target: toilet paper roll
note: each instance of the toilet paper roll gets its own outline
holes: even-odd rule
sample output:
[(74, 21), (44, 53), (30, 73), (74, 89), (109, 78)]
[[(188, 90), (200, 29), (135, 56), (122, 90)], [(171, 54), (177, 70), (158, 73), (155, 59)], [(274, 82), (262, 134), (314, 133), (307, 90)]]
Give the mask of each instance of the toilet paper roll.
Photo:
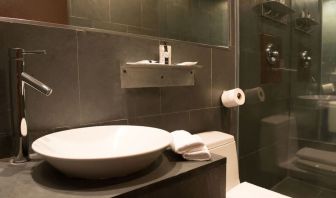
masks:
[(257, 87), (255, 88), (247, 89), (244, 91), (246, 99), (246, 104), (255, 104), (260, 102), (264, 102), (265, 100), (265, 95), (264, 91), (261, 87)]
[(230, 90), (224, 91), (223, 92), (221, 98), (222, 103), (224, 106), (229, 108), (239, 106), (244, 104), (245, 102), (245, 95), (243, 91), (240, 89), (238, 88)]
[(335, 87), (333, 83), (326, 83), (328, 84), (323, 84), (321, 85), (323, 93), (326, 94), (331, 94), (335, 92)]

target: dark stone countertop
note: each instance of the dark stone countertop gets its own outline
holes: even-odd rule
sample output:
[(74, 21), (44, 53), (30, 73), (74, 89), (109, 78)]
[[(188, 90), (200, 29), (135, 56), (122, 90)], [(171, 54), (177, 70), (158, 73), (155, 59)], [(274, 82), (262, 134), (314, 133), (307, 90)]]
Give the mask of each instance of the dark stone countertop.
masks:
[(11, 165), (8, 159), (0, 159), (0, 198), (43, 198), (47, 197), (58, 198), (88, 197), (93, 198), (102, 198), (123, 196), (128, 193), (144, 189), (148, 190), (150, 186), (156, 186), (167, 181), (172, 182), (182, 179), (187, 175), (196, 174), (202, 170), (206, 171), (212, 168), (225, 165), (226, 159), (218, 155), (213, 154), (212, 160), (203, 162), (189, 161), (185, 161), (179, 156), (174, 154), (170, 151), (167, 151), (148, 168), (131, 176), (120, 178), (114, 178), (106, 180), (89, 180), (70, 178), (65, 176), (52, 167), (47, 163), (43, 161), (33, 161), (29, 162), (24, 165)]

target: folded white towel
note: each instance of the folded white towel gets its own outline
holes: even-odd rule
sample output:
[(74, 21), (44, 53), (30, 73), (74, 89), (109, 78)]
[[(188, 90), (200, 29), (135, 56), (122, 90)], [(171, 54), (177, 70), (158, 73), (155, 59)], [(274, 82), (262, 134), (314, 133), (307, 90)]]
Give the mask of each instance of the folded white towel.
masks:
[(178, 131), (171, 132), (171, 134), (173, 138), (171, 145), (172, 150), (177, 153), (180, 154), (186, 153), (186, 152), (191, 150), (198, 149), (200, 150), (203, 146), (204, 148), (204, 144), (201, 138), (197, 135), (192, 135), (188, 132), (183, 130), (176, 130)]
[(157, 61), (153, 60), (140, 60), (142, 61), (132, 62), (127, 62), (126, 64), (132, 65), (143, 64), (157, 64)]
[(188, 160), (201, 161), (206, 161), (211, 159), (211, 155), (207, 147), (205, 146), (203, 146), (200, 151), (199, 149), (197, 150), (192, 150), (187, 152), (182, 155), (184, 159)]
[(180, 66), (192, 66), (197, 64), (199, 62), (180, 62), (182, 63), (178, 63), (175, 65)]

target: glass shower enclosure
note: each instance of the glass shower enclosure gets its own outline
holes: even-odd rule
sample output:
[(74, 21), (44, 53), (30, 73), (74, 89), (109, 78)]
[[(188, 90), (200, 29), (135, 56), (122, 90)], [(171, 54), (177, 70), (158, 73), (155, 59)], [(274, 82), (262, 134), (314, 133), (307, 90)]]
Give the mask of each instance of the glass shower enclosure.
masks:
[(241, 88), (247, 93), (246, 104), (240, 108), (239, 123), (239, 160), (241, 180), (250, 182), (273, 190), (292, 197), (314, 197), (318, 198), (327, 197), (336, 197), (336, 50), (336, 0), (291, 0), (281, 1), (273, 0), (269, 1), (263, 0), (240, 0), (240, 54), (239, 83)]

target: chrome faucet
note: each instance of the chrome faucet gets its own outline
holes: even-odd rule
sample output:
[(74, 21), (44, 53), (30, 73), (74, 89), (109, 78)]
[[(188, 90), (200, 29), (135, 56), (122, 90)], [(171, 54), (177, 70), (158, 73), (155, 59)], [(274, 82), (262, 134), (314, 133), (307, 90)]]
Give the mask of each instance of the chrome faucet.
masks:
[(316, 94), (318, 92), (319, 86), (317, 81), (315, 77), (313, 76), (312, 75), (309, 81), (306, 86), (306, 94), (311, 95)]
[(25, 72), (25, 55), (42, 54), (46, 54), (46, 50), (39, 50), (27, 51), (21, 48), (12, 48), (9, 50), (10, 62), (10, 69), (11, 73), (10, 75), (11, 79), (12, 95), (11, 93), (12, 101), (12, 108), (16, 109), (16, 113), (13, 113), (13, 128), (17, 132), (16, 136), (18, 137), (19, 145), (14, 158), (11, 162), (15, 164), (23, 163), (30, 160), (29, 155), (29, 151), (28, 128), (26, 119), (25, 98), (25, 85), (29, 85), (31, 87), (47, 96), (48, 96), (52, 93), (52, 89), (46, 85)]

